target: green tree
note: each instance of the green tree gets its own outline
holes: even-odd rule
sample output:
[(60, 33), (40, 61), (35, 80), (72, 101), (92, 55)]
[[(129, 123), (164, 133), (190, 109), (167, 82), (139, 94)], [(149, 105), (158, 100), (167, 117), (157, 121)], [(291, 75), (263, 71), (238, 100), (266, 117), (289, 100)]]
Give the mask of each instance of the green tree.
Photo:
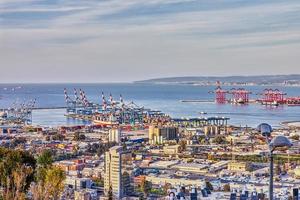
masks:
[(180, 140), (179, 143), (181, 150), (184, 151), (186, 150), (186, 141), (182, 140)]
[(52, 136), (52, 140), (56, 140), (63, 141), (65, 138), (65, 136), (61, 134), (58, 133)]
[(45, 170), (45, 175), (43, 180), (41, 179), (36, 182), (32, 184), (31, 191), (33, 198), (33, 200), (58, 200), (61, 195), (64, 189), (65, 172), (60, 169), (60, 168), (53, 166), (50, 167), (43, 170)]
[(66, 177), (65, 172), (59, 168), (57, 167), (52, 167), (47, 170), (45, 178), (45, 188), (48, 193), (49, 193), (50, 199), (57, 200), (55, 199), (59, 199), (60, 196), (64, 189), (64, 181)]
[(207, 157), (208, 160), (214, 160), (215, 158), (213, 154), (208, 154)]
[(208, 181), (206, 181), (206, 188), (210, 189), (208, 190), (213, 190), (213, 188), (212, 184)]
[(207, 143), (207, 139), (204, 137), (200, 137), (199, 139), (199, 143), (202, 144), (206, 144)]
[(225, 136), (219, 135), (217, 136), (213, 139), (213, 143), (220, 144), (226, 144), (227, 142)]
[(300, 136), (298, 135), (294, 135), (290, 137), (291, 139), (295, 140), (299, 140)]
[(113, 200), (113, 195), (112, 186), (109, 187), (108, 196), (108, 200)]
[(75, 132), (74, 135), (74, 136), (73, 140), (76, 141), (82, 141), (86, 139), (84, 138), (86, 138), (84, 134), (80, 134), (79, 132)]
[(37, 159), (38, 166), (37, 169), (37, 175), (36, 175), (38, 180), (42, 182), (41, 184), (43, 185), (45, 178), (47, 170), (47, 169), (51, 167), (53, 162), (52, 154), (51, 150), (45, 149)]
[(143, 180), (140, 185), (140, 189), (143, 193), (145, 198), (147, 198), (147, 197), (152, 186), (151, 187), (151, 182), (147, 181), (148, 180)]
[(22, 137), (20, 137), (12, 139), (9, 146), (11, 147), (9, 148), (15, 148), (20, 145), (24, 145), (26, 142), (27, 141), (26, 138)]
[[(24, 165), (22, 165), (12, 171), (11, 179), (8, 179), (6, 183), (8, 185), (4, 186), (6, 185), (2, 186), (5, 188), (2, 195), (4, 200), (25, 200), (26, 194), (26, 180), (28, 176), (30, 176), (31, 173), (33, 173), (33, 169)], [(11, 186), (12, 183), (12, 188)]]
[(13, 188), (14, 184), (13, 173), (17, 171), (17, 169), (21, 169), (24, 165), (25, 167), (33, 169), (30, 171), (28, 171), (28, 175), (27, 173), (25, 179), (25, 184), (23, 188), (24, 192), (25, 191), (29, 188), (30, 183), (34, 180), (34, 171), (36, 167), (36, 161), (33, 156), (28, 153), (29, 152), (18, 150), (12, 150), (4, 148), (0, 148), (0, 186), (4, 187), (4, 188), (9, 190), (9, 189)]
[(53, 161), (52, 153), (51, 150), (47, 149), (46, 150), (45, 149), (37, 159), (37, 162), (39, 166), (46, 168), (52, 165)]

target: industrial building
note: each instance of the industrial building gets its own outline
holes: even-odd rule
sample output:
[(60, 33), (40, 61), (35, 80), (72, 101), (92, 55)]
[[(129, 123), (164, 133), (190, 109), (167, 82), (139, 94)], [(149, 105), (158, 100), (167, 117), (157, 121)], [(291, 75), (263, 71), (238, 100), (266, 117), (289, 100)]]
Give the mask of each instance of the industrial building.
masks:
[(164, 141), (169, 140), (174, 140), (178, 138), (178, 132), (179, 132), (177, 127), (165, 127), (149, 126), (149, 143), (152, 144), (162, 144)]

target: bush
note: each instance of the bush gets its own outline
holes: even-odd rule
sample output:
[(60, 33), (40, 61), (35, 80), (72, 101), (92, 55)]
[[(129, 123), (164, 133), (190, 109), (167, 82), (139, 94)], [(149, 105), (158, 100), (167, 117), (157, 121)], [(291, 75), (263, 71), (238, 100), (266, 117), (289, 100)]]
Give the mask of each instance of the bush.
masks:
[(230, 185), (229, 184), (225, 184), (223, 189), (225, 190), (223, 191), (230, 192)]
[(74, 134), (74, 136), (73, 140), (78, 141), (82, 141), (86, 139), (84, 138), (86, 138), (84, 134), (81, 134), (77, 132)]
[(227, 142), (225, 136), (219, 135), (217, 136), (213, 139), (213, 143), (220, 144), (226, 144)]
[(294, 135), (290, 137), (290, 139), (297, 140), (299, 140), (300, 135), (299, 137), (299, 135)]

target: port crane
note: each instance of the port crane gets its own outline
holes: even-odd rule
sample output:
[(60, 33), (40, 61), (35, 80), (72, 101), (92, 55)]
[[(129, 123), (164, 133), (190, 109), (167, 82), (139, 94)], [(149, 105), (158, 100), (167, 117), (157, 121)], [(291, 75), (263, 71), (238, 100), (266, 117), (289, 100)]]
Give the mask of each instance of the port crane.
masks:
[(74, 89), (74, 100), (69, 96), (66, 89), (64, 91), (65, 95), (65, 99), (67, 106), (67, 116), (71, 117), (87, 119), (91, 119), (98, 123), (109, 124), (120, 124), (132, 126), (138, 125), (142, 125), (149, 117), (158, 119), (165, 115), (161, 112), (156, 112), (149, 109), (139, 106), (132, 101), (128, 103), (125, 102), (122, 95), (119, 96), (119, 101), (114, 100), (113, 95), (110, 93), (107, 101), (103, 91), (101, 94), (101, 104), (93, 103), (87, 99), (85, 92), (81, 89), (79, 89), (79, 96), (76, 89)]
[(227, 98), (226, 97), (227, 93), (230, 93), (226, 90), (223, 90), (219, 84), (214, 91), (208, 92), (210, 93), (214, 93), (215, 95), (215, 102), (219, 104), (223, 104), (227, 102)]
[(4, 113), (6, 113), (5, 118), (5, 120), (15, 123), (30, 124), (32, 123), (32, 111), (34, 108), (36, 103), (36, 99), (32, 99), (27, 102), (25, 101), (21, 103), (16, 102), (18, 101), (13, 102), (12, 106), (7, 109), (4, 110)]
[(232, 95), (231, 100), (230, 98), (230, 102), (234, 103), (243, 104), (248, 103), (249, 101), (249, 96), (251, 93), (251, 92), (243, 88), (237, 88), (239, 89), (233, 88), (228, 92), (228, 93)]
[(285, 96), (288, 94), (284, 92), (277, 89), (266, 88), (263, 92), (258, 94), (259, 95), (262, 97), (257, 101), (261, 102), (261, 104), (266, 105), (272, 105), (285, 104), (286, 102)]

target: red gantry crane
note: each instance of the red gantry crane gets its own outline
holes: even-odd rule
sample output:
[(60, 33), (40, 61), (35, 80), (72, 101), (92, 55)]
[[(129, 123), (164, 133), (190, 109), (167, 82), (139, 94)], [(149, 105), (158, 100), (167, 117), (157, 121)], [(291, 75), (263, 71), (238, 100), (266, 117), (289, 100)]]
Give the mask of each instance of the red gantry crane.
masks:
[(251, 93), (250, 91), (246, 90), (243, 88), (237, 88), (239, 89), (232, 88), (229, 93), (232, 95), (231, 102), (233, 103), (244, 104), (249, 102), (249, 96)]
[(288, 95), (282, 91), (281, 91), (277, 89), (270, 89), (266, 88), (261, 94), (258, 95), (261, 95), (261, 99), (258, 101), (261, 101), (262, 104), (267, 105), (272, 105), (285, 104), (286, 102), (285, 95)]

